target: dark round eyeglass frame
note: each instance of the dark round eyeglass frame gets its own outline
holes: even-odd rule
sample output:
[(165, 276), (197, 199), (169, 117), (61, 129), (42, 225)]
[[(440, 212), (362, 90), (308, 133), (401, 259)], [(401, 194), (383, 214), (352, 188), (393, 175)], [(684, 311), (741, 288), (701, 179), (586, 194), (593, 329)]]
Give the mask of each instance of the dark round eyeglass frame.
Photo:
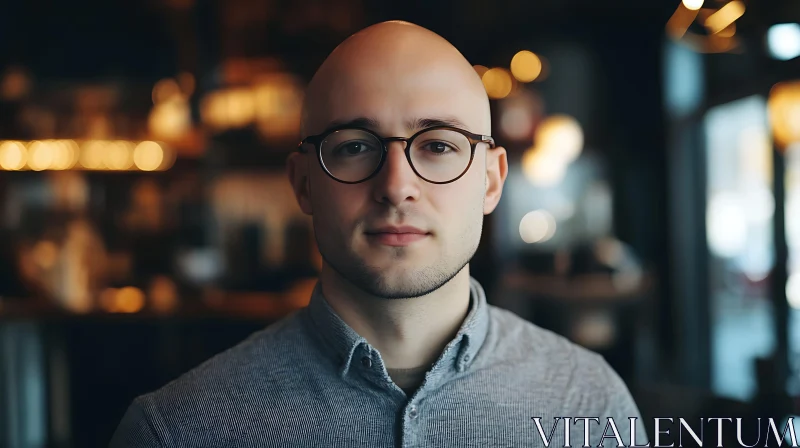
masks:
[[(427, 182), (435, 184), (446, 184), (454, 182), (464, 176), (471, 166), (478, 143), (487, 143), (490, 149), (495, 148), (495, 142), (492, 136), (476, 134), (459, 128), (448, 126), (436, 126), (423, 129), (407, 138), (401, 137), (382, 137), (373, 131), (362, 127), (345, 126), (332, 129), (317, 135), (308, 136), (299, 143), (297, 151), (304, 154), (308, 152), (303, 146), (309, 144), (314, 145), (320, 165), (328, 176), (336, 181), (347, 184), (355, 184), (367, 181), (378, 174), (385, 162), (388, 151), (388, 143), (396, 141), (406, 142), (405, 152), (408, 163), (416, 175)], [(413, 140), (422, 134), (437, 130), (450, 130), (461, 134), (467, 138), (471, 147), (470, 159), (465, 169), (456, 177), (447, 181), (433, 181), (426, 178), (418, 172), (411, 159), (411, 150)], [(354, 181), (345, 181), (338, 178), (329, 171), (322, 158), (321, 143), (328, 137), (336, 132), (344, 131), (347, 130), (355, 130), (365, 132), (373, 136), (382, 143), (381, 158), (374, 171), (362, 180)]]

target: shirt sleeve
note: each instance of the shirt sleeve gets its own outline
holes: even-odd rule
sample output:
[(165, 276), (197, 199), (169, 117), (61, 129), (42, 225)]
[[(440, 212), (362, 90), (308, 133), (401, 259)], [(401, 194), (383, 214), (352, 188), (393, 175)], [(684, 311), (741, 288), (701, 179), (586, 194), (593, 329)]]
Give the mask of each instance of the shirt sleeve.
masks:
[(115, 432), (109, 445), (110, 448), (166, 447), (159, 437), (155, 428), (153, 416), (148, 413), (142, 405), (139, 398), (130, 405)]
[(571, 425), (572, 429), (570, 438), (572, 446), (586, 446), (586, 429), (588, 428), (588, 445), (596, 447), (639, 446), (647, 445), (649, 440), (640, 412), (628, 388), (622, 379), (600, 355), (589, 352), (582, 352), (578, 357), (576, 368), (572, 374), (571, 384), (566, 399), (566, 417), (572, 417)]

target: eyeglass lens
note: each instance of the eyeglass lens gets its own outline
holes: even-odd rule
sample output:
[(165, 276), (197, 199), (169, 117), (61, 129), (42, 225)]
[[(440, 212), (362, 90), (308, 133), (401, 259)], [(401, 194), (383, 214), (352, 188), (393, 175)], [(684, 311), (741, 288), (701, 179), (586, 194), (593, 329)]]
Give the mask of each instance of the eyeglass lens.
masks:
[[(412, 142), (409, 153), (412, 165), (419, 175), (425, 179), (435, 182), (447, 182), (460, 176), (469, 166), (471, 155), (471, 144), (466, 136), (456, 131), (444, 129), (432, 129), (417, 136)], [(376, 136), (363, 130), (345, 129), (333, 133), (323, 140), (320, 145), (322, 162), (332, 176), (342, 181), (349, 182), (357, 182), (365, 179), (374, 173), (380, 164), (384, 145)]]

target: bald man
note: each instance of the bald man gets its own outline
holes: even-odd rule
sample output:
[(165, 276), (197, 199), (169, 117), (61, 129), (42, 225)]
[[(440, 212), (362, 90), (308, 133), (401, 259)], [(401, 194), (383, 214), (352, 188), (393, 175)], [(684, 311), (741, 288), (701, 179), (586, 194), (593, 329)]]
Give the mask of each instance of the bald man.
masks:
[(471, 64), (441, 36), (406, 22), (385, 22), (357, 32), (336, 48), (313, 77), (306, 94), (300, 147), (288, 160), (288, 176), (301, 209), (312, 218), (323, 266), (309, 306), (256, 334), (153, 393), (135, 399), (113, 438), (112, 446), (136, 446), (441, 447), (579, 446), (604, 442), (611, 446), (647, 443), (638, 410), (623, 382), (601, 357), (487, 303), (482, 286), (470, 277), (469, 264), (480, 241), (483, 217), (497, 206), (508, 170), (505, 150), (493, 143), (488, 98)]

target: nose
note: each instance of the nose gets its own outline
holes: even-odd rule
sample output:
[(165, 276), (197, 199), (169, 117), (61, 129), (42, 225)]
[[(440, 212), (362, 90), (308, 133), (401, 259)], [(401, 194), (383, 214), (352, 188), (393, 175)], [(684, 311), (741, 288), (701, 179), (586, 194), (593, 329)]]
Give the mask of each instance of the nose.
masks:
[(396, 207), (405, 201), (416, 201), (420, 194), (420, 179), (414, 172), (407, 158), (404, 150), (407, 143), (402, 141), (393, 141), (387, 143), (386, 159), (380, 171), (373, 180), (373, 194), (376, 201), (390, 204)]

